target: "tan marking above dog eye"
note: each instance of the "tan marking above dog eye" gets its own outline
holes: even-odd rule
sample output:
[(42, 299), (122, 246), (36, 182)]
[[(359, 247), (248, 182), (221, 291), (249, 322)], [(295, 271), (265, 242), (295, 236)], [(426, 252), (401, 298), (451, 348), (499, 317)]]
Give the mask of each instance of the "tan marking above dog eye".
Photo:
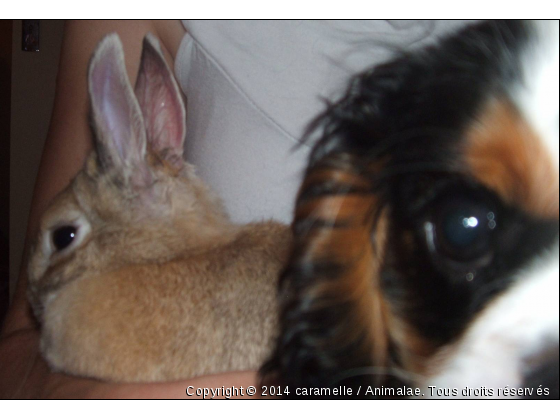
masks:
[(495, 191), (505, 202), (518, 206), (528, 213), (541, 218), (550, 219), (559, 217), (559, 174), (551, 155), (542, 141), (512, 105), (504, 101), (491, 103), (484, 111), (467, 135), (465, 157), (469, 173), (485, 186)]

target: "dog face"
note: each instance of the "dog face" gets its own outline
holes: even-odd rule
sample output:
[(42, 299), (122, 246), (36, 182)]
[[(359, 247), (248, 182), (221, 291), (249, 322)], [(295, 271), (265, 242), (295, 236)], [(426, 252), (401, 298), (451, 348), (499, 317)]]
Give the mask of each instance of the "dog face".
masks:
[(280, 284), (281, 330), (274, 354), (261, 373), (293, 387), (332, 387), (342, 385), (371, 385), (389, 387), (403, 384), (421, 388), (424, 396), (440, 397), (430, 387), (458, 389), (458, 398), (463, 388), (491, 388), (493, 397), (499, 397), (498, 388), (542, 385), (548, 389), (548, 396), (558, 396), (559, 242), (559, 106), (559, 27), (557, 22), (487, 22), (470, 27), (434, 47), (400, 57), (353, 78), (345, 97), (330, 106), (310, 128), (309, 137), (319, 135), (298, 199), (293, 227), (296, 240), (292, 257)]

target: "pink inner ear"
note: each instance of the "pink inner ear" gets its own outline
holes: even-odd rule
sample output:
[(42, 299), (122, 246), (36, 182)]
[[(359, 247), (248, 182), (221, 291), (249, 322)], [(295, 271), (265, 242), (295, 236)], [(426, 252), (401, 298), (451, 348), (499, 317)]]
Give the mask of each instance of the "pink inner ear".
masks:
[(100, 122), (106, 125), (105, 129), (105, 138), (109, 134), (113, 144), (123, 162), (127, 161), (133, 151), (131, 146), (133, 125), (131, 118), (133, 113), (126, 93), (127, 86), (123, 86), (122, 76), (118, 67), (118, 60), (122, 58), (117, 56), (117, 52), (115, 48), (108, 48), (99, 58), (93, 70), (91, 79), (93, 100), (101, 119)]
[[(141, 67), (139, 72), (135, 90), (144, 118), (149, 145), (153, 151), (163, 157), (168, 156), (177, 156), (182, 158), (184, 141), (186, 132), (185, 112), (179, 90), (173, 77), (163, 58), (149, 39), (145, 39), (142, 57)], [(165, 155), (161, 155), (165, 151)]]
[(109, 35), (101, 43), (95, 53), (90, 66), (89, 81), (89, 88), (94, 119), (94, 127), (97, 133), (97, 141), (103, 145), (102, 152), (102, 160), (116, 168), (135, 185), (147, 185), (152, 181), (144, 158), (145, 154), (146, 138), (141, 112), (127, 77), (121, 45), (116, 35)]

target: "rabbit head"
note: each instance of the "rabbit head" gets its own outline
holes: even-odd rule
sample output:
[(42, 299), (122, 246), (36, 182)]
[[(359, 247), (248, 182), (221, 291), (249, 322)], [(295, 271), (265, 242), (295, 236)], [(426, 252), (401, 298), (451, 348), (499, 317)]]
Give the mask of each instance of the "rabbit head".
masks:
[(154, 37), (148, 34), (144, 40), (140, 67), (134, 92), (126, 74), (122, 45), (117, 35), (113, 34), (104, 38), (96, 50), (89, 65), (88, 84), (94, 147), (83, 168), (64, 191), (57, 196), (42, 217), (39, 230), (30, 255), (29, 269), (30, 301), (39, 320), (44, 305), (65, 284), (127, 265), (168, 261), (191, 249), (200, 250), (220, 242), (232, 228), (220, 202), (195, 175), (193, 167), (182, 160), (186, 131), (185, 109), (179, 89)]

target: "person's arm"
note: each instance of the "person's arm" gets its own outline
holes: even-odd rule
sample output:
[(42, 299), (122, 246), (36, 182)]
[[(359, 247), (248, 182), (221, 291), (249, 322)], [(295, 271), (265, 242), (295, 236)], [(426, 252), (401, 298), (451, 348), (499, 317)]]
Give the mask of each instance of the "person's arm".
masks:
[[(33, 196), (26, 237), (26, 252), (29, 246), (29, 239), (35, 234), (40, 216), (54, 196), (68, 185), (70, 181), (82, 167), (86, 157), (92, 146), (92, 141), (88, 123), (87, 80), (86, 76), (89, 60), (97, 44), (106, 33), (117, 32), (122, 40), (125, 53), (127, 70), (131, 81), (135, 81), (140, 59), (142, 39), (147, 31), (156, 32), (154, 23), (149, 21), (69, 21), (65, 24), (62, 48), (56, 87), (56, 94), (49, 129), (44, 147)], [(21, 273), (12, 306), (5, 323), (4, 334), (29, 326), (30, 322), (25, 296), (26, 284), (25, 271), (26, 259), (24, 255)], [(168, 51), (166, 55), (172, 61)]]
[(165, 55), (171, 67), (184, 32), (182, 25), (177, 21), (68, 21), (65, 26), (53, 111), (35, 186), (28, 225), (23, 263), (14, 299), (6, 318), (0, 340), (0, 398), (12, 398), (55, 397), (59, 398), (108, 397), (145, 397), (184, 396), (185, 388), (190, 384), (247, 385), (255, 380), (253, 373), (230, 374), (165, 384), (117, 385), (52, 373), (39, 353), (39, 332), (32, 316), (26, 296), (26, 263), (29, 240), (35, 234), (40, 216), (57, 193), (64, 189), (81, 168), (92, 145), (88, 122), (87, 81), (86, 75), (89, 61), (95, 47), (103, 36), (111, 32), (117, 32), (123, 44), (127, 70), (130, 80), (134, 84), (140, 61), (142, 39), (147, 32), (151, 32), (159, 38)]

